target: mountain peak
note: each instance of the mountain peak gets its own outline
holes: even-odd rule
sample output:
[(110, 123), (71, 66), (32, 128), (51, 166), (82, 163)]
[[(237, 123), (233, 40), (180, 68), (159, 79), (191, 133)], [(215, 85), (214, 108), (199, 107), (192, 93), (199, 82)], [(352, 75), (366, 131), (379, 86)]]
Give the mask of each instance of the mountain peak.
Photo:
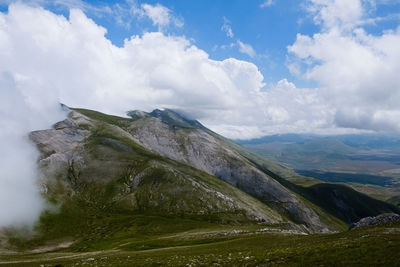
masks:
[(154, 109), (152, 112), (148, 113), (143, 111), (137, 110), (135, 110), (127, 112), (127, 115), (131, 117), (132, 118), (138, 119), (143, 118), (152, 117), (160, 119), (161, 121), (171, 126), (186, 127), (194, 127), (204, 129), (206, 129), (206, 127), (202, 125), (199, 121), (189, 119), (180, 113), (174, 110), (168, 109), (164, 109), (162, 110), (158, 109)]

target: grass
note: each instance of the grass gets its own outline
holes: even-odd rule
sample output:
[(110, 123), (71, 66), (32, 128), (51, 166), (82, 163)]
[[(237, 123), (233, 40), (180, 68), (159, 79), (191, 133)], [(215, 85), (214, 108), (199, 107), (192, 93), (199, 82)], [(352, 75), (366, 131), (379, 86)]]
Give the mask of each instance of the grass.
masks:
[(90, 253), (55, 252), (50, 253), (32, 254), (0, 255), (0, 263), (9, 266), (32, 266), (42, 264), (46, 266), (53, 266), (58, 263), (67, 266), (77, 265), (94, 266), (268, 266), (272, 265), (291, 266), (400, 266), (400, 261), (398, 257), (400, 249), (400, 225), (383, 226), (363, 228), (336, 234), (326, 234), (322, 235), (316, 234), (307, 236), (272, 234), (251, 234), (237, 235), (221, 239), (210, 239), (206, 242), (181, 243), (179, 247), (166, 247), (154, 249), (136, 250), (123, 250), (101, 251)]
[(117, 126), (123, 128), (127, 126), (133, 121), (136, 119), (129, 118), (125, 118), (117, 116), (109, 115), (99, 112), (91, 110), (85, 109), (76, 108), (72, 108), (72, 110), (76, 111), (94, 120), (99, 121)]

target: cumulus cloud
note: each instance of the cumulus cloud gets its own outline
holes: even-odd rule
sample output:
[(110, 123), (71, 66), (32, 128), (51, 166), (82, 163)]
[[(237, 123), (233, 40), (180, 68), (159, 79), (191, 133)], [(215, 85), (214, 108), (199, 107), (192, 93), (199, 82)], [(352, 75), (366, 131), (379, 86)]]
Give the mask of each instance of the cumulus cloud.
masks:
[(381, 131), (400, 131), (400, 120), (398, 116), (400, 109), (397, 104), (400, 100), (400, 45), (400, 27), (393, 30), (387, 30), (377, 34), (368, 33), (359, 22), (368, 15), (364, 6), (372, 2), (357, 0), (345, 1), (337, 0), (333, 1), (313, 0), (310, 7), (317, 21), (321, 24), (322, 31), (312, 36), (298, 34), (296, 42), (287, 49), (294, 57), (291, 68), (299, 73), (303, 74), (306, 78), (318, 81), (321, 86), (321, 97), (328, 103), (335, 107), (334, 123), (339, 127)]
[[(59, 101), (71, 106), (90, 108), (120, 115), (132, 108), (142, 109), (148, 111), (154, 108), (173, 108), (182, 110), (213, 128), (221, 124), (228, 128), (259, 129), (253, 131), (253, 135), (259, 136), (266, 132), (289, 130), (310, 131), (312, 123), (305, 123), (305, 128), (298, 129), (294, 126), (287, 127), (283, 125), (295, 121), (308, 121), (306, 112), (294, 111), (287, 100), (278, 96), (281, 94), (288, 98), (297, 99), (296, 95), (304, 95), (311, 94), (311, 90), (297, 88), (285, 80), (265, 90), (262, 75), (255, 64), (230, 58), (222, 61), (211, 60), (206, 52), (196, 47), (185, 37), (167, 36), (160, 32), (148, 33), (126, 39), (122, 47), (115, 46), (105, 36), (106, 30), (85, 16), (82, 11), (73, 8), (68, 19), (41, 8), (34, 8), (20, 4), (10, 5), (8, 14), (2, 13), (0, 17), (0, 71), (10, 73), (24, 81), (24, 88), (30, 87), (30, 81), (38, 81), (42, 85), (26, 91), (32, 94), (40, 95), (37, 105), (46, 100), (46, 95), (55, 95)], [(240, 134), (231, 134), (219, 127), (228, 137), (243, 138)], [(302, 110), (302, 105), (309, 106), (308, 102), (297, 101), (297, 107)], [(274, 124), (283, 124), (276, 129)], [(247, 133), (245, 138), (253, 136)], [(291, 86), (282, 86), (287, 83)], [(250, 55), (255, 55), (249, 50)]]
[[(233, 110), (227, 117), (221, 118), (220, 123), (213, 124), (213, 129), (223, 135), (238, 139), (249, 139), (277, 133), (307, 133), (311, 132), (318, 133), (342, 133), (343, 129), (332, 128), (332, 122), (326, 119), (333, 116), (333, 111), (331, 106), (321, 99), (319, 89), (314, 89), (298, 88), (292, 83), (284, 79), (272, 85), (266, 90), (253, 92), (251, 98), (252, 104), (249, 108)], [(225, 122), (231, 122), (229, 125)]]
[[(266, 86), (263, 82), (263, 76), (254, 64), (232, 58), (220, 61), (211, 60), (206, 52), (197, 47), (184, 37), (168, 36), (160, 32), (146, 33), (126, 39), (122, 47), (115, 46), (105, 36), (106, 30), (87, 17), (79, 9), (71, 9), (69, 19), (41, 8), (34, 8), (24, 5), (16, 4), (10, 6), (8, 14), (2, 13), (0, 17), (0, 71), (10, 73), (14, 76), (22, 77), (26, 88), (30, 86), (30, 81), (36, 81), (42, 84), (27, 92), (39, 95), (54, 95), (59, 101), (71, 106), (90, 108), (120, 115), (130, 109), (136, 108), (148, 111), (154, 108), (170, 108), (184, 110), (193, 117), (199, 119), (208, 126), (232, 138), (249, 138), (277, 132), (339, 132), (334, 126), (336, 95), (326, 97), (329, 90), (299, 88), (285, 79), (275, 84)], [(316, 61), (328, 59), (318, 58), (318, 54), (330, 48), (334, 51), (336, 45), (341, 44), (336, 40), (331, 44), (317, 42), (317, 36), (328, 38), (331, 31), (311, 37), (299, 35), (297, 41), (289, 49), (302, 69), (303, 60), (309, 61), (316, 56)], [(348, 72), (354, 74), (351, 58), (354, 54), (350, 52), (340, 60), (346, 59), (350, 62), (332, 62), (326, 66), (340, 63), (340, 67), (328, 75), (319, 64), (305, 72), (308, 78), (323, 80), (331, 84), (340, 74), (345, 78)], [(239, 41), (245, 52), (251, 56), (255, 55), (254, 49)], [(386, 33), (389, 39), (396, 33)], [(331, 54), (329, 59), (337, 58), (335, 54)], [(360, 58), (369, 60), (363, 53)], [(359, 64), (368, 69), (368, 64)], [(37, 104), (47, 99), (42, 97)], [(396, 51), (396, 47), (386, 49)], [(394, 83), (391, 77), (385, 78)], [(236, 128), (236, 131), (225, 130)], [(312, 45), (318, 43), (318, 48)], [(392, 57), (393, 65), (396, 61)]]
[(321, 24), (324, 28), (329, 29), (335, 27), (343, 29), (350, 29), (359, 23), (363, 16), (363, 3), (370, 3), (370, 0), (363, 1), (359, 0), (310, 0), (309, 3), (308, 9), (314, 16), (314, 20), (317, 24)]
[[(319, 82), (322, 88), (307, 89), (299, 88), (286, 80), (267, 86), (263, 83), (263, 77), (255, 65), (248, 62), (231, 59), (220, 61), (211, 60), (206, 52), (197, 47), (184, 37), (168, 36), (159, 32), (148, 33), (126, 39), (122, 47), (115, 46), (105, 36), (106, 30), (88, 18), (79, 9), (71, 9), (69, 19), (40, 8), (34, 8), (19, 4), (11, 5), (8, 14), (3, 13), (0, 17), (0, 71), (16, 76), (28, 86), (32, 80), (41, 83), (40, 92), (30, 91), (38, 95), (53, 94), (60, 101), (72, 106), (91, 108), (120, 115), (132, 108), (148, 110), (165, 107), (183, 110), (229, 137), (248, 138), (274, 132), (339, 132), (346, 128), (352, 128), (351, 123), (357, 115), (373, 118), (361, 128), (362, 119), (352, 127), (359, 129), (378, 129), (372, 125), (385, 125), (384, 129), (396, 129), (390, 126), (396, 116), (389, 113), (397, 114), (399, 55), (399, 30), (387, 31), (379, 35), (370, 35), (355, 21), (365, 18), (365, 4), (356, 1), (348, 4), (355, 10), (346, 15), (341, 13), (342, 1), (313, 0), (307, 7), (321, 28), (321, 32), (311, 36), (299, 34), (295, 43), (288, 48), (292, 56), (290, 68), (297, 74)], [(257, 55), (252, 47), (238, 40), (235, 46), (251, 57)], [(228, 129), (236, 129), (236, 134)], [(346, 119), (345, 114), (353, 116)]]

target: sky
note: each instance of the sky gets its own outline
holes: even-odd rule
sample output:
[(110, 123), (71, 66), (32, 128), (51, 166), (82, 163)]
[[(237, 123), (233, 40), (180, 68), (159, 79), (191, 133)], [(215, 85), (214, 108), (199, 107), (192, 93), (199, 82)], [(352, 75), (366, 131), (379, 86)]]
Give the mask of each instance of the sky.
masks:
[(111, 1), (57, 0), (0, 0), (0, 54), (2, 58), (0, 72), (7, 73), (14, 79), (18, 89), (31, 105), (45, 109), (44, 101), (53, 107), (54, 99), (67, 105), (94, 109), (122, 116), (129, 109), (139, 109), (150, 111), (155, 108), (172, 108), (200, 121), (218, 133), (234, 139), (248, 139), (276, 133), (308, 133), (333, 134), (363, 132), (400, 132), (400, 109), (397, 104), (400, 99), (400, 0), (308, 0), (196, 1), (152, 1), (130, 0)]
[(128, 111), (136, 109), (150, 111), (156, 108), (168, 108), (176, 110), (229, 138), (236, 139), (250, 139), (272, 134), (295, 133), (335, 134), (373, 132), (400, 133), (400, 0), (229, 0), (154, 1), (130, 0), (111, 1), (57, 0), (0, 0), (0, 150), (4, 156), (0, 162), (0, 226), (31, 224), (39, 215), (45, 205), (39, 189), (41, 174), (36, 165), (39, 153), (27, 137), (30, 131), (50, 128), (56, 122), (65, 118), (66, 114), (60, 108), (59, 102), (72, 107), (87, 108), (122, 116)]

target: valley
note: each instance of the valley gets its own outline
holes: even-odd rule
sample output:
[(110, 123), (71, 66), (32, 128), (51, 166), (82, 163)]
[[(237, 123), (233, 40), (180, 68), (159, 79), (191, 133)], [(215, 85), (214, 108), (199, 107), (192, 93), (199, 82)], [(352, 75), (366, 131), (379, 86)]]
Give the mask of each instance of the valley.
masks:
[(287, 169), (293, 169), (289, 175), (288, 179), (295, 183), (302, 185), (311, 185), (323, 181), (331, 183), (341, 183), (349, 186), (358, 191), (399, 206), (400, 192), (400, 177), (399, 173), (400, 161), (400, 136), (393, 134), (362, 134), (327, 136), (292, 134), (284, 134), (246, 141), (237, 141), (238, 143), (270, 160), (276, 161), (286, 165)]

